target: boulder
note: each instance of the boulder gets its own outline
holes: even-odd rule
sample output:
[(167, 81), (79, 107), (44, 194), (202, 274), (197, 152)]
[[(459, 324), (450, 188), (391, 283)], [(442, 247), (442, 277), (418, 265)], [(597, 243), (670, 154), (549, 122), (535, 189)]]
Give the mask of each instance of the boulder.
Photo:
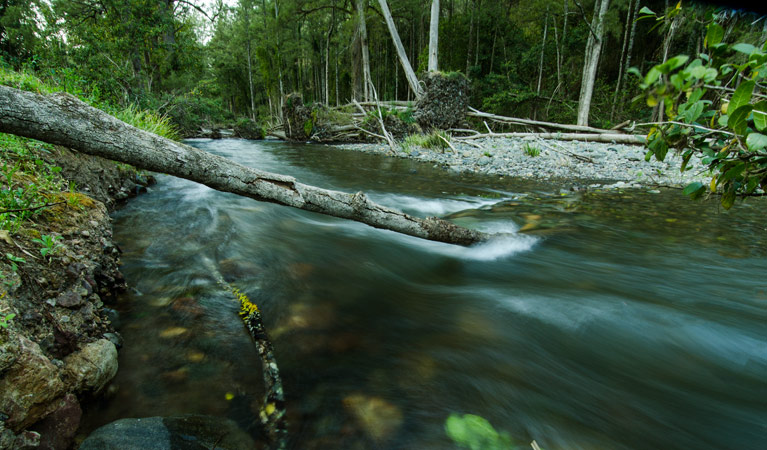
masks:
[(37, 343), (26, 338), (22, 337), (19, 342), (19, 352), (14, 363), (0, 379), (0, 410), (9, 417), (5, 422), (5, 426), (16, 432), (38, 421), (56, 408), (55, 400), (63, 395), (66, 387), (58, 375), (58, 368), (45, 356)]
[(100, 339), (82, 347), (79, 351), (72, 353), (65, 358), (63, 372), (67, 380), (76, 392), (93, 391), (98, 392), (117, 374), (118, 363), (117, 349), (113, 343), (106, 339)]
[(31, 428), (40, 434), (40, 442), (38, 448), (41, 450), (53, 450), (66, 449), (70, 448), (77, 430), (79, 426), (82, 412), (80, 405), (76, 397), (72, 394), (68, 394), (56, 402), (56, 409), (50, 414)]
[(238, 450), (259, 448), (254, 440), (231, 420), (217, 417), (198, 415), (185, 415), (181, 416), (121, 419), (101, 427), (89, 435), (80, 446), (80, 450), (141, 450), (150, 448), (154, 450), (197, 449), (209, 448)]

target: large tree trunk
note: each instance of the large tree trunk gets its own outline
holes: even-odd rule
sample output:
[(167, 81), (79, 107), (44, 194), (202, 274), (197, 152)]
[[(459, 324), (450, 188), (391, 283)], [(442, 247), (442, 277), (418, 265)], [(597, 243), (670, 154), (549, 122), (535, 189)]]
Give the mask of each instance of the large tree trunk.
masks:
[(604, 32), (604, 20), (609, 4), (609, 0), (601, 0), (601, 5), (598, 1), (595, 5), (595, 13), (592, 22), (592, 30), (594, 34), (589, 35), (585, 57), (582, 83), (579, 101), (579, 105), (577, 117), (577, 124), (583, 126), (587, 126), (590, 108), (596, 77), (599, 58), (601, 50)]
[(433, 72), (438, 70), (438, 46), (439, 26), (440, 0), (432, 0), (431, 10), (430, 27), (429, 53), (428, 66), (428, 71)]
[(367, 101), (371, 100), (370, 86), (372, 85), (372, 80), (370, 66), (370, 61), (368, 41), (368, 37), (365, 14), (367, 7), (367, 0), (356, 0), (356, 5), (358, 17), (358, 30), (360, 43), (360, 47), (362, 59), (362, 87), (361, 85), (362, 100)]
[(225, 158), (137, 129), (67, 94), (61, 93), (43, 95), (0, 86), (0, 131), (68, 147), (86, 154), (99, 156), (133, 165), (143, 169), (164, 173), (198, 182), (215, 189), (256, 199), (361, 222), (377, 228), (386, 229), (429, 240), (464, 245), (474, 244), (491, 237), (484, 233), (463, 228), (445, 220), (434, 217), (420, 219), (372, 202), (361, 192), (353, 194), (323, 189), (300, 183), (292, 177), (260, 171), (243, 166)]
[(391, 35), (393, 41), (404, 72), (405, 72), (406, 78), (411, 89), (417, 98), (421, 97), (423, 92), (419, 85), (418, 80), (412, 68), (398, 33), (386, 0), (379, 0), (379, 4)]

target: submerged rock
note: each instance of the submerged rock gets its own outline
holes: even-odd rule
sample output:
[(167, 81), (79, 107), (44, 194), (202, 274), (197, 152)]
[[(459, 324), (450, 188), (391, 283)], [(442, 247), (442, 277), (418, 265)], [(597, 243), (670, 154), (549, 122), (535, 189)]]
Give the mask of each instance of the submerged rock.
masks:
[(80, 450), (138, 450), (151, 449), (155, 450), (202, 449), (210, 448), (239, 450), (259, 448), (254, 440), (231, 420), (218, 417), (195, 415), (186, 415), (182, 416), (121, 419), (101, 427), (89, 435), (81, 444)]
[(403, 415), (400, 409), (396, 406), (384, 399), (379, 397), (367, 396), (363, 394), (353, 394), (343, 398), (343, 404), (346, 409), (356, 420), (367, 435), (377, 441), (382, 441), (388, 439), (399, 429), (403, 422)]

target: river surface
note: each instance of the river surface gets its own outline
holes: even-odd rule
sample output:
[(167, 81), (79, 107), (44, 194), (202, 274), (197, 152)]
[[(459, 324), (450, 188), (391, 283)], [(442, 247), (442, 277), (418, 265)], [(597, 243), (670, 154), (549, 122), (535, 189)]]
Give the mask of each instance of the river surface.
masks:
[(365, 191), (372, 200), (420, 216), (439, 215), (471, 228), (509, 233), (505, 238), (470, 249), (429, 242), (352, 222), (243, 198), (170, 176), (158, 176), (158, 184), (114, 215), (116, 240), (124, 252), (122, 269), (132, 289), (117, 303), (125, 345), (120, 352), (120, 368), (108, 399), (86, 410), (85, 430), (122, 418), (193, 413), (227, 417), (258, 438), (257, 416), (264, 388), (257, 353), (237, 315), (238, 305), (216, 280), (218, 272), (259, 305), (273, 342), (286, 393), (291, 449), (454, 449), (443, 427), (450, 413), (479, 415), (523, 445), (534, 439), (545, 449), (767, 449), (767, 202), (753, 200), (723, 212), (715, 202), (692, 202), (678, 192), (560, 193), (560, 184), (452, 174), (425, 163), (316, 146), (237, 140), (190, 140), (189, 144), (255, 168), (296, 176), (303, 183), (350, 192)]

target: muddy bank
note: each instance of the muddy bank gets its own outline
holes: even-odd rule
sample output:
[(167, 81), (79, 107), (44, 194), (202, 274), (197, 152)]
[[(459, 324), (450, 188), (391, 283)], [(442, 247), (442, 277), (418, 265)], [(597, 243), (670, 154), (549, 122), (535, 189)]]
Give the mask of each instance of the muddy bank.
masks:
[(81, 413), (80, 402), (84, 397), (102, 392), (117, 370), (117, 348), (122, 341), (112, 324), (115, 314), (109, 307), (117, 292), (125, 289), (125, 282), (119, 270), (119, 250), (112, 240), (112, 226), (108, 213), (122, 201), (142, 191), (152, 180), (129, 167), (99, 158), (74, 153), (66, 149), (58, 148), (38, 156), (47, 163), (61, 168), (59, 176), (70, 182), (70, 189), (50, 199), (50, 206), (14, 232), (0, 232), (0, 269), (3, 277), (0, 289), (0, 420), (0, 449), (35, 448), (69, 448), (78, 426)]

